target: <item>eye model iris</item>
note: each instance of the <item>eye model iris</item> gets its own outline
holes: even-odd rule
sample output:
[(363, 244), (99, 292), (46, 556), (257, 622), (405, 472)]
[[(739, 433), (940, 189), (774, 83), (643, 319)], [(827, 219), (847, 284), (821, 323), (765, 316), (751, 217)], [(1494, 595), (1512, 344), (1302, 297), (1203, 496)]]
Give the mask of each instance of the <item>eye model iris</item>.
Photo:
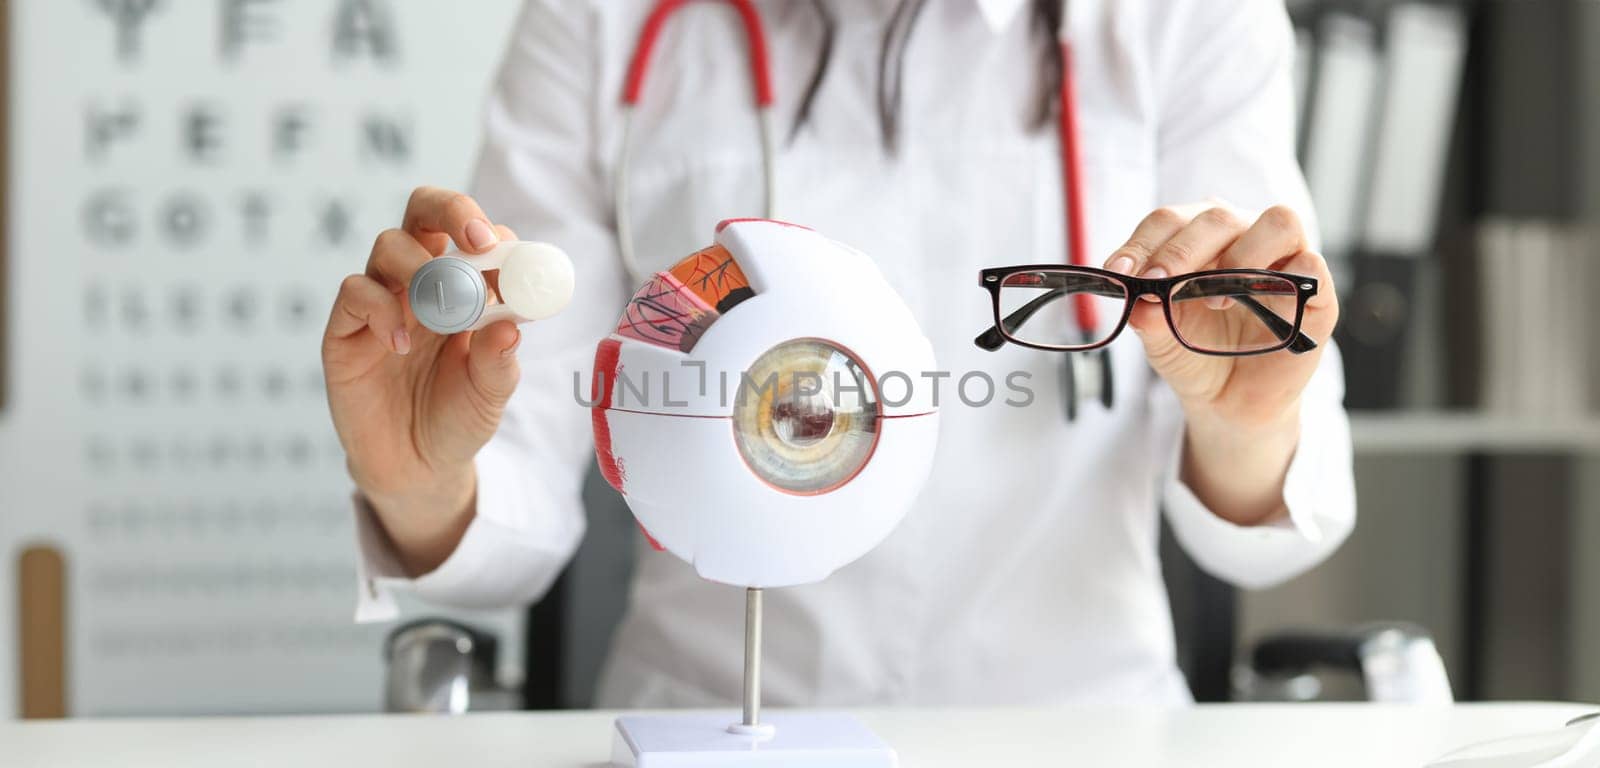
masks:
[(879, 405), (872, 381), (860, 363), (849, 352), (819, 339), (801, 339), (781, 343), (761, 355), (742, 377), (734, 405), (733, 424), (739, 454), (758, 477), (778, 489), (801, 495), (828, 493), (850, 481), (869, 460), (878, 438)]

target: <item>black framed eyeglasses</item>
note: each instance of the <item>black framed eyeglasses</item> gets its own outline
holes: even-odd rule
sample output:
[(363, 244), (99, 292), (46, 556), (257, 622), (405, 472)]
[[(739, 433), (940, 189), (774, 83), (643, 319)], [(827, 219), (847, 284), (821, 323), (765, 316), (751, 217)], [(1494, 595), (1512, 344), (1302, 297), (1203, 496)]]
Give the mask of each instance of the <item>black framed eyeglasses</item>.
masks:
[[(1155, 279), (1132, 277), (1097, 268), (1057, 264), (999, 267), (980, 270), (979, 284), (991, 294), (995, 324), (974, 339), (977, 346), (993, 352), (1008, 342), (1031, 348), (1055, 351), (1082, 351), (1100, 348), (1114, 340), (1126, 326), (1136, 300), (1147, 295), (1159, 298), (1170, 330), (1181, 345), (1200, 354), (1228, 356), (1258, 355), (1284, 349), (1298, 355), (1316, 349), (1317, 343), (1299, 330), (1306, 304), (1319, 288), (1315, 278), (1262, 269), (1217, 269)], [(1080, 328), (1079, 304), (1094, 307), (1087, 315), (1099, 318), (1096, 327)]]

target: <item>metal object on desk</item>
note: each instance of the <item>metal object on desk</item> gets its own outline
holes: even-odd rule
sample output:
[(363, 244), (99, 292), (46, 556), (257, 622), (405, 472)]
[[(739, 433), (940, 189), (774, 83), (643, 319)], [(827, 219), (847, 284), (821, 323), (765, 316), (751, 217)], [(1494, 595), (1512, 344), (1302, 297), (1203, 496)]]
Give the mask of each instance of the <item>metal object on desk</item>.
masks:
[(462, 624), (440, 619), (425, 619), (402, 625), (390, 634), (385, 647), (387, 666), (385, 709), (390, 712), (460, 714), (465, 712), (514, 708), (513, 696), (495, 683), (494, 672), (497, 655), (497, 642), (493, 636)]
[(1359, 675), (1364, 684), (1367, 699), (1374, 702), (1436, 704), (1450, 704), (1454, 698), (1444, 663), (1427, 631), (1413, 624), (1395, 622), (1369, 625), (1349, 632), (1288, 632), (1269, 636), (1257, 644), (1248, 662), (1234, 671), (1235, 699), (1250, 701), (1306, 701), (1319, 698), (1323, 683), (1315, 673), (1328, 670)]

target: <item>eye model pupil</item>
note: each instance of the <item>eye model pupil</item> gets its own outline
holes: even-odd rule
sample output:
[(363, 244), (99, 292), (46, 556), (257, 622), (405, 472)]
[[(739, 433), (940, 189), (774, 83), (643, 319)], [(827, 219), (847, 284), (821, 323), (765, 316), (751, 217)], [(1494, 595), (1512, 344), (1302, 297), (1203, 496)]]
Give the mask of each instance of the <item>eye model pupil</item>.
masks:
[(827, 438), (832, 431), (835, 421), (835, 410), (833, 404), (825, 393), (797, 395), (792, 388), (772, 405), (772, 424), (775, 435), (785, 444), (798, 448), (814, 445)]
[(845, 350), (821, 339), (801, 338), (782, 342), (760, 355), (742, 375), (730, 420), (737, 449), (748, 470), (778, 491), (804, 495), (828, 493), (848, 483), (869, 461), (877, 441), (880, 412), (876, 389), (864, 366)]

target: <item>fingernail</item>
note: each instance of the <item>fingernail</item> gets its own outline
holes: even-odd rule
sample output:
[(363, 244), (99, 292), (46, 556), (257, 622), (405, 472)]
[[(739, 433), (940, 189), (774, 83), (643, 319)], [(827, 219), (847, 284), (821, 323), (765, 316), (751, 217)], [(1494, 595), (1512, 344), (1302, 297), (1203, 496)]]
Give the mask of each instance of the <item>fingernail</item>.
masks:
[(480, 219), (475, 219), (466, 224), (465, 233), (470, 245), (475, 249), (482, 249), (494, 245), (497, 241), (497, 237), (488, 223)]
[(392, 335), (393, 346), (395, 353), (402, 355), (408, 354), (411, 348), (411, 340), (407, 330), (401, 328), (394, 331)]
[[(1167, 273), (1165, 269), (1159, 266), (1155, 266), (1146, 270), (1141, 277), (1145, 279), (1156, 280), (1167, 277)], [(1143, 294), (1140, 299), (1147, 302), (1156, 303), (1160, 301), (1160, 298), (1153, 294)]]
[(1107, 270), (1121, 274), (1129, 274), (1134, 264), (1132, 257), (1125, 255), (1119, 255), (1107, 264)]
[(500, 353), (502, 357), (508, 357), (514, 354), (520, 345), (521, 337), (520, 329), (518, 329), (513, 340), (509, 345), (502, 349)]

